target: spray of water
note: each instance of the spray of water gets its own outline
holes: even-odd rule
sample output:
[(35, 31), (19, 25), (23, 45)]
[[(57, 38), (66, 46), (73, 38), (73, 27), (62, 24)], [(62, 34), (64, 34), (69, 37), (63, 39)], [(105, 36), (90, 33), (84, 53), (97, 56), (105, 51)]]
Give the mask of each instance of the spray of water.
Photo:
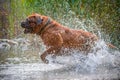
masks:
[[(21, 34), (15, 38), (10, 40), (6, 39), (0, 39), (0, 60), (1, 66), (0, 64), (0, 69), (4, 68), (4, 72), (3, 70), (0, 71), (0, 75), (4, 75), (8, 74), (13, 71), (16, 72), (11, 75), (19, 73), (17, 71), (21, 72), (21, 73), (17, 75), (17, 76), (24, 72), (28, 72), (26, 73), (23, 75), (28, 75), (29, 73), (30, 77), (32, 73), (30, 74), (29, 72), (40, 71), (45, 71), (56, 70), (55, 74), (48, 73), (48, 75), (54, 75), (59, 74), (59, 76), (67, 78), (66, 77), (65, 75), (69, 76), (67, 77), (74, 78), (76, 73), (77, 77), (81, 77), (78, 75), (78, 73), (82, 75), (85, 74), (92, 75), (90, 74), (104, 74), (102, 75), (108, 74), (106, 78), (106, 76), (100, 77), (99, 78), (100, 79), (110, 79), (114, 77), (118, 79), (120, 74), (120, 51), (118, 50), (111, 49), (107, 46), (102, 34), (101, 33), (100, 29), (98, 29), (98, 25), (96, 25), (96, 22), (91, 19), (92, 20), (79, 20), (71, 10), (69, 13), (71, 15), (67, 15), (63, 16), (63, 19), (59, 18), (55, 19), (64, 25), (71, 27), (69, 28), (79, 29), (83, 29), (87, 31), (89, 31), (98, 35), (99, 39), (99, 41), (97, 41), (95, 46), (92, 48), (91, 52), (86, 55), (81, 52), (78, 50), (70, 50), (69, 53), (72, 55), (66, 56), (57, 56), (56, 58), (52, 58), (51, 55), (47, 56), (47, 59), (51, 62), (48, 64), (43, 64), (39, 56), (41, 55), (44, 50), (45, 52), (45, 47), (39, 37), (35, 35), (27, 35)], [(68, 52), (68, 50), (69, 49), (64, 49), (63, 53), (64, 52)], [(91, 76), (87, 76), (89, 77), (86, 79), (90, 79)], [(48, 77), (52, 79), (55, 77)], [(38, 77), (38, 80), (41, 78), (42, 77)], [(63, 75), (62, 73), (67, 73), (65, 74)], [(98, 79), (98, 78), (92, 78), (94, 79)], [(84, 78), (84, 76), (81, 78), (80, 79)], [(32, 66), (30, 66), (31, 64), (32, 62)], [(41, 75), (44, 76), (45, 78), (45, 75)], [(15, 65), (16, 63), (17, 65), (17, 66)], [(37, 73), (36, 76), (38, 76)], [(19, 79), (21, 77), (20, 75)], [(73, 77), (69, 77), (71, 76), (73, 76)], [(38, 73), (41, 74), (43, 73)], [(24, 35), (24, 39), (23, 37)]]
[(109, 71), (110, 68), (113, 68), (118, 67), (119, 69), (120, 63), (120, 59), (119, 61), (120, 56), (120, 52), (118, 51), (109, 49), (109, 48), (105, 43), (103, 40), (99, 40), (96, 44), (96, 46), (94, 46), (92, 52), (88, 53), (88, 55), (86, 55), (81, 52), (77, 50), (70, 50), (69, 54), (72, 54), (69, 56), (59, 56), (55, 58), (57, 59), (52, 59), (50, 55), (49, 57), (48, 55), (47, 60), (48, 58), (51, 63), (54, 62), (64, 65), (70, 68), (72, 67), (73, 68), (78, 72), (82, 70), (84, 72), (91, 72), (95, 73), (98, 72), (99, 69), (105, 69)]

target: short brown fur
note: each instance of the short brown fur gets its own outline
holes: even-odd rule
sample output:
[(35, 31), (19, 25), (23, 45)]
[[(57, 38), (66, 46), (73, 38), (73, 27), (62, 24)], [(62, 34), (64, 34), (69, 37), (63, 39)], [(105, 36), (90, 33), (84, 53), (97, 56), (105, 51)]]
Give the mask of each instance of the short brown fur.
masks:
[[(42, 61), (45, 61), (43, 62), (48, 63), (48, 59), (47, 61), (46, 56), (50, 54), (54, 54), (56, 57), (56, 55), (60, 55), (60, 52), (61, 48), (78, 49), (81, 51), (85, 51), (86, 52), (90, 51), (91, 48), (98, 39), (95, 34), (93, 34), (89, 32), (81, 30), (77, 30), (71, 29), (62, 25), (54, 20), (51, 19), (49, 23), (47, 24), (46, 22), (48, 21), (49, 17), (37, 14), (33, 14), (27, 17), (29, 18), (26, 19), (32, 19), (33, 22), (36, 22), (36, 18), (40, 18), (42, 20), (41, 24), (37, 25), (34, 23), (35, 24), (29, 23), (32, 28), (31, 32), (30, 33), (36, 34), (40, 36), (42, 39), (47, 48), (47, 49), (41, 56)], [(28, 31), (29, 33), (29, 30), (27, 30), (26, 29), (26, 34), (27, 32)], [(22, 24), (22, 27), (25, 27), (25, 25), (23, 26)], [(41, 32), (42, 27), (43, 29)], [(43, 28), (44, 27), (46, 28)]]

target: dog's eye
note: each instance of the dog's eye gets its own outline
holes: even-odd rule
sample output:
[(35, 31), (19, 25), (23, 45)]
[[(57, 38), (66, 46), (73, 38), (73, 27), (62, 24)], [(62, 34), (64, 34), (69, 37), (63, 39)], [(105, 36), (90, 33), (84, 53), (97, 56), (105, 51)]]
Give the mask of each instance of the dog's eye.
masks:
[(35, 23), (36, 22), (30, 20), (27, 22), (31, 23)]
[(32, 23), (30, 20), (29, 23)]
[(32, 23), (36, 23), (32, 21), (28, 22), (31, 24)]
[(26, 19), (26, 22), (31, 23), (32, 21), (28, 19)]
[(33, 22), (29, 20), (28, 22), (30, 23)]
[(36, 24), (36, 22), (29, 19), (26, 19), (27, 24), (34, 24), (32, 23)]

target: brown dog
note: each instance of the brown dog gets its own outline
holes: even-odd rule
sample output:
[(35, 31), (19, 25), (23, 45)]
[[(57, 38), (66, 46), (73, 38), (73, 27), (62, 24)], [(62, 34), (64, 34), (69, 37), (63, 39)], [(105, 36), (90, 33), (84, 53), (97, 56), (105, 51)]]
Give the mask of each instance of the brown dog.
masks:
[(94, 43), (97, 39), (96, 35), (92, 34), (92, 33), (81, 30), (74, 30), (66, 27), (53, 20), (52, 21), (49, 17), (37, 14), (33, 14), (29, 16), (28, 17), (25, 22), (23, 22), (22, 21), (21, 26), (26, 29), (24, 31), (25, 35), (27, 33), (31, 33), (35, 34), (40, 35), (40, 36), (42, 39), (47, 48), (47, 50), (41, 55), (41, 59), (46, 63), (48, 63), (48, 59), (47, 61), (46, 57), (48, 54), (60, 55), (60, 52), (61, 48), (76, 49), (80, 49), (78, 50), (88, 52), (90, 50)]

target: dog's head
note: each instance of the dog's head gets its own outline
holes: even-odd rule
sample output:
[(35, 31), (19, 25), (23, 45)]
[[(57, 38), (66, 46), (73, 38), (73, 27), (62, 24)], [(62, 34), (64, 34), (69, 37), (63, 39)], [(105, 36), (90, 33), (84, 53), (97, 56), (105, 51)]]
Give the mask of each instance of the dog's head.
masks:
[(27, 19), (25, 21), (21, 22), (21, 27), (25, 29), (24, 32), (25, 34), (30, 33), (34, 33), (34, 34), (39, 32), (41, 28), (44, 24), (44, 20), (45, 22), (47, 18), (41, 15), (35, 13), (27, 17)]

